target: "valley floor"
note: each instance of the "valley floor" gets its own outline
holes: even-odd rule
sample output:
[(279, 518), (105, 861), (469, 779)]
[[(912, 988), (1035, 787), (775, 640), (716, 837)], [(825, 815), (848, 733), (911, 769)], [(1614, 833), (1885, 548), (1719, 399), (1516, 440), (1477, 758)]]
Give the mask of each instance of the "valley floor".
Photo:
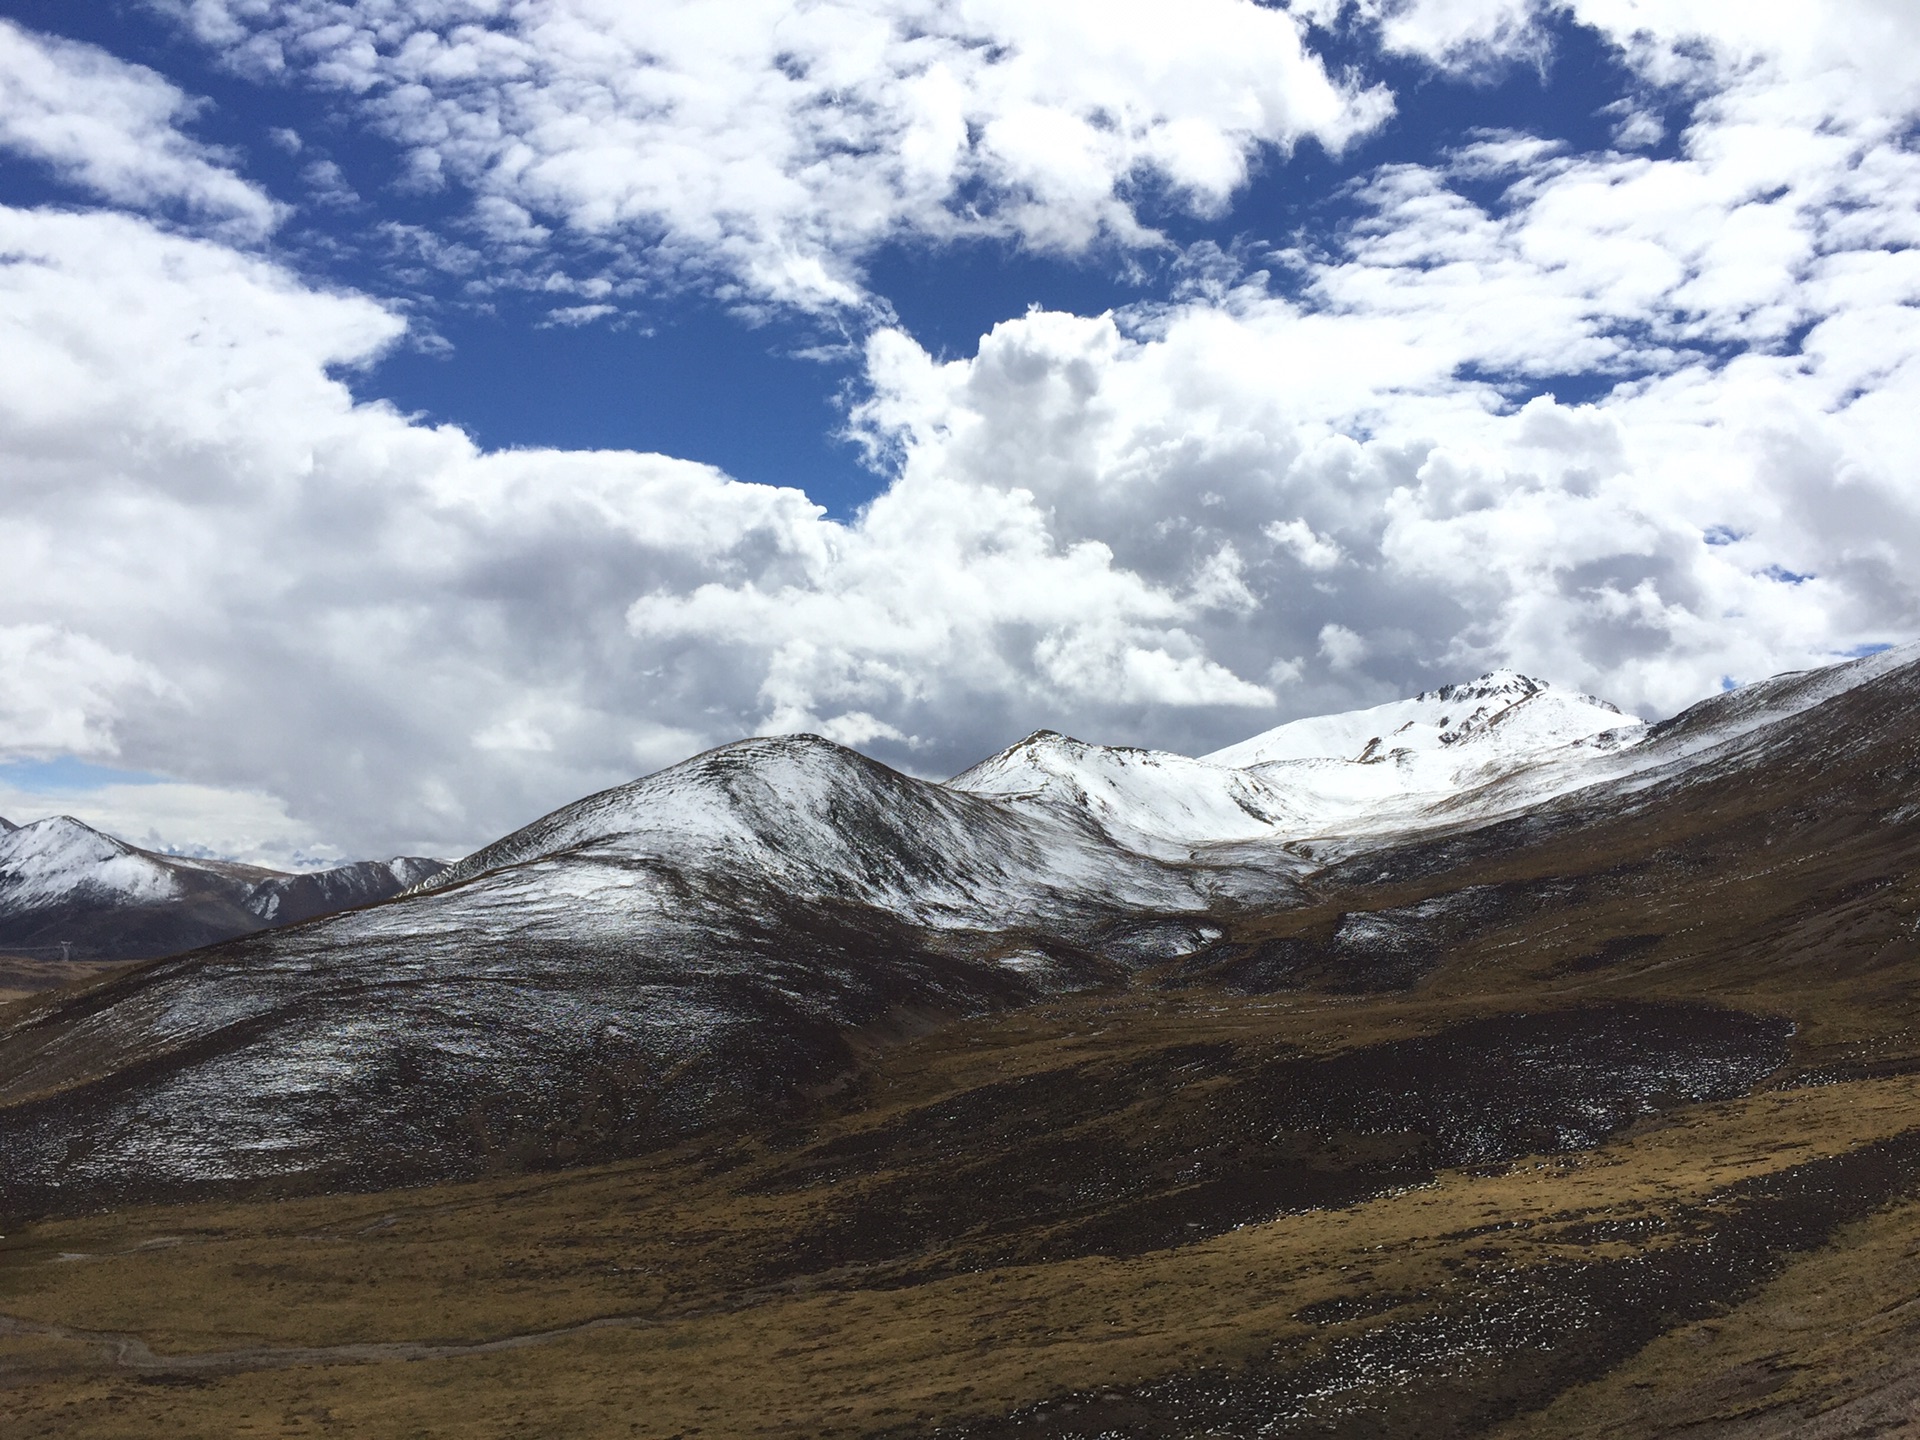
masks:
[[(1724, 1058), (1770, 1043), (1764, 1030), (1714, 1033), (1715, 1013), (1653, 998), (1620, 1010), (1589, 989), (1536, 994), (1525, 1008), (1487, 999), (1255, 997), (1141, 987), (953, 1025), (880, 1052), (813, 1125), (598, 1169), (378, 1194), (131, 1210), (27, 1225), (0, 1245), (0, 1423), (8, 1437), (201, 1435), (954, 1436), (1414, 1435), (1832, 1437), (1920, 1433), (1920, 1068), (1886, 1060), (1853, 1073), (1789, 1063), (1732, 1097), (1684, 1103), (1677, 1097), (1595, 1145), (1579, 1126), (1593, 1096), (1543, 1093), (1528, 1100), (1547, 1129), (1475, 1131), (1475, 1116), (1506, 1116), (1537, 1047), (1515, 1014), (1559, 1025), (1688, 1029)], [(1497, 1063), (1456, 1086), (1461, 1110), (1439, 1119), (1489, 1156), (1465, 1166), (1324, 1107), (1356, 1090), (1355, 1055), (1390, 1097), (1419, 1067), (1482, 1051)], [(1311, 1151), (1288, 1139), (1308, 1111), (1323, 1119)], [(1594, 1085), (1591, 1069), (1553, 1073), (1569, 1084)]]

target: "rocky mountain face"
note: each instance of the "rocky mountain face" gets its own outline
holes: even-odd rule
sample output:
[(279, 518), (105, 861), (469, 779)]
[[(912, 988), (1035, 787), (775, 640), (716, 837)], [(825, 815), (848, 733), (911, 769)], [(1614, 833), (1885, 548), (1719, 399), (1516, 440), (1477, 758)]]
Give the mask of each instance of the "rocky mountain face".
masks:
[(443, 862), (419, 857), (397, 857), (387, 861), (361, 861), (324, 870), (278, 875), (255, 886), (242, 901), (244, 908), (267, 926), (286, 925), (385, 900), (435, 876), (447, 867)]
[(136, 960), (166, 955), (389, 897), (443, 869), (441, 862), (409, 858), (356, 864), (318, 872), (288, 874), (261, 867), (161, 854), (136, 847), (69, 817), (58, 816), (0, 830), (0, 953), (17, 952), (32, 957), (98, 961)]
[[(1374, 710), (1286, 726), (1203, 760), (1036, 735), (943, 785), (917, 780), (813, 736), (743, 741), (561, 809), (380, 904), (168, 959), (14, 1019), (0, 1035), (0, 1207), (33, 1210), (94, 1198), (373, 1186), (606, 1159), (799, 1114), (853, 1077), (871, 1047), (930, 1026), (1064, 995), (1212, 987), (1223, 992), (1415, 993), (1459, 957), (1576, 911), (1526, 977), (1616, 977), (1671, 963), (1689, 930), (1681, 917), (1761, 847), (1776, 866), (1833, 865), (1832, 828), (1844, 814), (1879, 866), (1920, 832), (1913, 771), (1920, 653), (1909, 649), (1733, 692), (1651, 728), (1593, 700), (1506, 672)], [(1714, 932), (1728, 958), (1781, 943), (1783, 916), (1760, 905)], [(1736, 810), (1758, 828), (1720, 854), (1675, 837)], [(306, 902), (277, 880), (251, 883), (284, 909)], [(1684, 1043), (1663, 1086), (1687, 1095)], [(128, 886), (150, 883), (137, 857), (122, 864)]]

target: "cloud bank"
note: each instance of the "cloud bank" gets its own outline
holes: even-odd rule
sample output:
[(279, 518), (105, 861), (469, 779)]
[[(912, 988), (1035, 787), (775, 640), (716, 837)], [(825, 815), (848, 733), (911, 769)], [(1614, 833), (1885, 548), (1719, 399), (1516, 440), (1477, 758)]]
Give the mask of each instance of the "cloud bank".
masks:
[[(575, 795), (749, 732), (813, 728), (924, 773), (949, 773), (1043, 723), (1109, 741), (1208, 749), (1298, 714), (1357, 705), (1507, 663), (1658, 713), (1718, 687), (1919, 630), (1920, 161), (1911, 139), (1918, 98), (1886, 51), (1910, 22), (1894, 5), (1772, 12), (1644, 5), (1578, 11), (1615, 38), (1653, 102), (1684, 91), (1686, 124), (1671, 146), (1575, 153), (1526, 133), (1489, 133), (1432, 162), (1357, 174), (1351, 219), (1272, 253), (1188, 255), (1189, 284), (1170, 299), (1096, 316), (1037, 311), (998, 324), (969, 355), (938, 358), (894, 323), (870, 330), (853, 426), (887, 485), (852, 523), (833, 522), (799, 490), (744, 484), (693, 462), (625, 452), (481, 451), (462, 433), (355, 400), (336, 376), (397, 342), (405, 321), (369, 297), (325, 289), (263, 254), (129, 210), (0, 209), (0, 418), (8, 523), (0, 529), (0, 755), (92, 754), (236, 797), (234, 814), (287, 816), (275, 845), (330, 843), (346, 854), (460, 851)], [(741, 219), (724, 189), (689, 190), (671, 222), (638, 201), (617, 223), (712, 262), (704, 283), (804, 305), (857, 296), (865, 247), (907, 225), (934, 241), (971, 225), (1032, 246), (1132, 234), (1126, 188), (1159, 125), (1192, 113), (1193, 46), (1152, 71), (1136, 46), (1137, 108), (1116, 111), (1113, 159), (1057, 217), (1021, 219), (1054, 180), (1012, 181), (983, 125), (942, 179), (902, 201), (896, 154), (845, 161), (885, 203), (861, 211), (829, 162), (776, 209)], [(399, 56), (415, 69), (409, 114), (443, 116), (447, 173), (545, 224), (595, 226), (593, 202), (533, 173), (622, 176), (579, 131), (496, 176), (509, 142), (462, 152), (455, 123), (522, 65), (528, 105), (587, 60), (611, 74), (637, 39), (589, 6), (360, 4), (351, 17), (414, 28), (315, 50), (317, 6), (197, 5), (195, 23), (257, 67), (300, 66), (366, 96), (376, 124), (396, 125)], [(1364, 24), (1440, 68), (1543, 44), (1534, 8), (1403, 6)], [(1215, 171), (1170, 158), (1158, 172), (1197, 204), (1221, 204), (1259, 149), (1360, 122), (1368, 89), (1327, 80), (1308, 58), (1332, 109), (1250, 114)], [(819, 6), (805, 14), (876, 25), (874, 47), (806, 40), (858, 94), (897, 95), (912, 10)], [(973, 59), (964, 114), (1039, 83), (991, 46)], [(745, 58), (701, 59), (747, 94), (774, 53), (758, 38)], [(781, 164), (819, 144), (818, 117), (799, 119), (774, 113)], [(784, 245), (819, 262), (815, 280), (762, 262)], [(1300, 33), (1287, 15), (1221, 5), (1240, 22)], [(1246, 72), (1228, 67), (1206, 104), (1228, 106)]]

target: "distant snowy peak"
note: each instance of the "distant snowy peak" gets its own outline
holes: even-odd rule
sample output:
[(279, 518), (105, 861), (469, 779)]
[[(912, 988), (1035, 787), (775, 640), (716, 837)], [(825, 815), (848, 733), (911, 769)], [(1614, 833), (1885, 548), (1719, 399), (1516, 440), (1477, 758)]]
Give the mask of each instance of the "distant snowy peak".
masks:
[(1506, 670), (1366, 710), (1296, 721), (1200, 759), (1154, 751), (1093, 745), (1043, 730), (949, 781), (948, 787), (1032, 812), (1084, 816), (1122, 848), (1172, 861), (1198, 857), (1210, 847), (1265, 840), (1283, 843), (1349, 832), (1370, 833), (1459, 821), (1468, 794), (1505, 802), (1486, 788), (1545, 767), (1560, 787), (1575, 783), (1591, 759), (1639, 743), (1648, 727), (1609, 704), (1515, 672)]
[(0, 817), (0, 835), (20, 828), (4, 817)]
[(443, 868), (440, 862), (407, 857), (292, 875), (238, 862), (177, 856), (143, 850), (65, 815), (0, 830), (0, 946), (35, 952), (70, 943), (82, 957), (117, 959), (148, 958), (389, 898)]
[(1242, 768), (1299, 760), (1336, 760), (1375, 764), (1400, 757), (1452, 752), (1471, 764), (1521, 762), (1557, 748), (1606, 736), (1608, 745), (1629, 743), (1644, 734), (1646, 726), (1608, 703), (1510, 670), (1497, 670), (1477, 679), (1364, 710), (1294, 721), (1204, 757), (1213, 764)]
[(172, 866), (68, 816), (56, 816), (11, 828), (0, 837), (0, 905), (10, 909), (39, 908), (84, 893), (88, 899), (147, 904), (175, 896), (178, 887)]

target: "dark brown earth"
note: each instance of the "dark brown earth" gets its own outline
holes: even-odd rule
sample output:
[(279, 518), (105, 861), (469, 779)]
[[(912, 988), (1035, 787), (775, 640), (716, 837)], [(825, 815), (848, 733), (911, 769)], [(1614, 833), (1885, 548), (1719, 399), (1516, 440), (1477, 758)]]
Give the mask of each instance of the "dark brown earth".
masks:
[(784, 1110), (610, 1164), (414, 1189), (48, 1215), (8, 1231), (0, 1259), (0, 1419), (9, 1437), (257, 1434), (907, 1437), (1638, 1436), (1726, 1440), (1920, 1434), (1920, 679), (1901, 672), (1809, 717), (1773, 762), (1696, 775), (1605, 806), (1579, 804), (1323, 870), (1299, 909), (1233, 918), (1211, 949), (1077, 996), (962, 1019), (906, 1009), (850, 1040), (851, 1064)]

